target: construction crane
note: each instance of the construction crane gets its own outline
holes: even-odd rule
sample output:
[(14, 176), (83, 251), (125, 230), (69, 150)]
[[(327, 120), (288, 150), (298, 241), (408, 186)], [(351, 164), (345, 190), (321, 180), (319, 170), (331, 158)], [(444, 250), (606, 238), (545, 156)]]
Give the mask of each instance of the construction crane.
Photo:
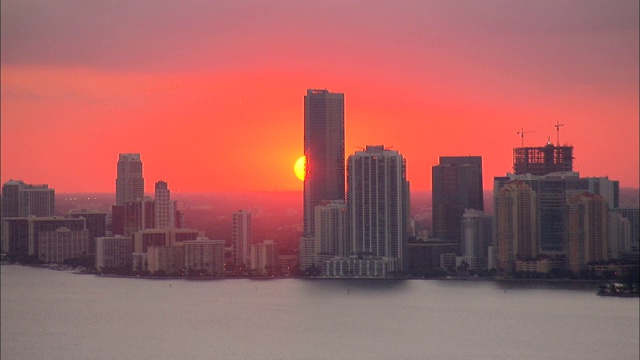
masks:
[(516, 132), (521, 138), (521, 147), (524, 147), (524, 135), (527, 133), (532, 133), (536, 131), (524, 131), (524, 130), (522, 127), (521, 130), (522, 131)]
[(559, 136), (560, 128), (561, 127), (565, 125), (566, 124), (560, 124), (558, 120), (557, 120), (556, 124), (553, 126), (556, 127), (557, 133), (557, 146), (560, 146)]

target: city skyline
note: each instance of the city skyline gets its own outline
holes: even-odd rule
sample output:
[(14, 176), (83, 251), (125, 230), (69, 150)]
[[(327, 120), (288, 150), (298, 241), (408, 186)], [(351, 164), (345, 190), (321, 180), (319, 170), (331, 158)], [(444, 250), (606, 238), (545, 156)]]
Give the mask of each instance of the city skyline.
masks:
[[(608, 176), (619, 181), (621, 187), (638, 187), (639, 144), (638, 139), (638, 2), (626, 1), (610, 3), (575, 1), (522, 3), (483, 2), (475, 3), (408, 2), (401, 4), (375, 0), (364, 7), (356, 2), (301, 3), (277, 2), (162, 4), (142, 2), (131, 3), (23, 2), (3, 1), (1, 27), (2, 117), (1, 148), (2, 184), (13, 178), (32, 184), (46, 183), (58, 192), (113, 192), (114, 153), (140, 153), (145, 162), (145, 193), (152, 193), (155, 181), (166, 179), (173, 193), (239, 191), (302, 191), (303, 183), (294, 176), (293, 164), (303, 153), (303, 91), (311, 87), (345, 94), (345, 158), (369, 144), (383, 144), (401, 150), (408, 163), (407, 177), (415, 191), (431, 190), (431, 169), (441, 156), (482, 156), (484, 189), (491, 189), (492, 178), (512, 171), (512, 148), (542, 146), (557, 139), (555, 124), (561, 122), (560, 143), (574, 146), (574, 170), (586, 177)], [(90, 161), (67, 161), (81, 154)]]

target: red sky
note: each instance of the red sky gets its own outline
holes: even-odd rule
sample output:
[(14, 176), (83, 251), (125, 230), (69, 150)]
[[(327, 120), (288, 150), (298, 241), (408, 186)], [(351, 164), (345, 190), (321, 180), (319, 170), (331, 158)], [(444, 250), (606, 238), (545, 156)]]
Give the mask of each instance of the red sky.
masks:
[(1, 1), (1, 182), (17, 178), (29, 183), (47, 183), (58, 192), (114, 192), (118, 153), (136, 152), (142, 155), (147, 192), (157, 180), (166, 180), (173, 192), (302, 190), (302, 183), (294, 176), (293, 163), (303, 152), (303, 97), (309, 87), (345, 93), (346, 156), (367, 145), (385, 144), (405, 155), (412, 190), (431, 190), (431, 168), (441, 156), (482, 155), (485, 188), (491, 188), (493, 176), (503, 176), (512, 166), (512, 148), (521, 145), (517, 130), (526, 129), (525, 146), (541, 146), (556, 139), (555, 121), (563, 122), (559, 139), (574, 146), (575, 168), (583, 176), (608, 176), (626, 187), (639, 187), (639, 25), (637, 1), (371, 1), (111, 1)]

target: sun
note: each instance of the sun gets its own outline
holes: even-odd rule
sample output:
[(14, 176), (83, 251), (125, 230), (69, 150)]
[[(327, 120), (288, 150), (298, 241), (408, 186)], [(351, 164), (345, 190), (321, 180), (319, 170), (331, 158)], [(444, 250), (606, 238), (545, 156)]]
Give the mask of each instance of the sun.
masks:
[(306, 173), (305, 169), (306, 163), (306, 158), (304, 155), (297, 159), (294, 166), (294, 171), (296, 175), (300, 180), (304, 181)]

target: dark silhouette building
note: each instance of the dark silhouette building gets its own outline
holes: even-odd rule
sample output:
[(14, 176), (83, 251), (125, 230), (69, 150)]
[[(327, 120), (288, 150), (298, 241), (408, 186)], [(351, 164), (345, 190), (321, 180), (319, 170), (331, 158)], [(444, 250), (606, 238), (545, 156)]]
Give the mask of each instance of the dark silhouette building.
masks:
[(465, 209), (474, 209), (484, 211), (483, 201), (482, 158), (478, 156), (448, 156), (440, 158), (440, 163), (432, 168), (433, 224), (433, 236), (445, 240), (461, 241), (462, 218)]
[(86, 218), (86, 228), (88, 232), (89, 239), (88, 250), (90, 254), (95, 254), (96, 249), (96, 245), (95, 238), (102, 237), (106, 236), (106, 221), (107, 213), (103, 212), (86, 210), (72, 210), (67, 213), (68, 218)]
[(315, 207), (320, 204), (322, 200), (345, 200), (345, 169), (344, 160), (345, 156), (344, 143), (345, 139), (344, 130), (344, 94), (338, 93), (331, 93), (327, 90), (308, 89), (304, 101), (304, 154), (306, 158), (306, 174), (304, 182), (304, 236), (313, 235), (315, 226)]
[(523, 175), (529, 173), (533, 175), (543, 176), (555, 172), (562, 172), (573, 171), (573, 146), (555, 146), (550, 143), (543, 147), (526, 147), (514, 148), (513, 155), (513, 170), (515, 175)]
[(127, 202), (123, 205), (118, 205), (112, 206), (112, 231), (113, 235), (117, 235), (132, 236), (132, 234), (140, 230), (151, 229), (155, 227), (155, 202), (150, 197), (146, 197), (140, 200)]

